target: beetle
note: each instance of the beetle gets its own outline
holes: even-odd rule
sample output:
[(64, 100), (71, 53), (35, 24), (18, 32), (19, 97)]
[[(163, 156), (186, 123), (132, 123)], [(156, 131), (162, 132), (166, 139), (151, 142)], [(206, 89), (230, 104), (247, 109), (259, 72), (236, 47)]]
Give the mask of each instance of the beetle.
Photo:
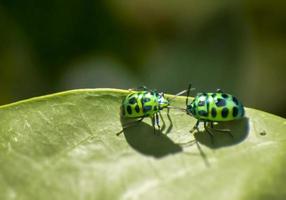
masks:
[(199, 133), (199, 126), (200, 122), (203, 122), (205, 131), (210, 135), (213, 141), (213, 132), (210, 130), (220, 131), (228, 133), (233, 137), (229, 129), (214, 129), (214, 122), (218, 122), (230, 121), (240, 119), (244, 117), (245, 112), (243, 104), (234, 96), (230, 94), (225, 93), (219, 89), (215, 92), (211, 93), (199, 93), (194, 97), (193, 101), (189, 103), (189, 98), (191, 87), (190, 83), (187, 91), (186, 106), (186, 113), (191, 116), (192, 116), (198, 120), (191, 131), (197, 130)]
[(168, 107), (170, 104), (168, 99), (164, 97), (164, 93), (163, 92), (159, 92), (156, 90), (150, 90), (144, 86), (137, 88), (137, 90), (133, 91), (123, 98), (120, 109), (121, 111), (121, 117), (125, 119), (140, 119), (127, 124), (125, 124), (122, 131), (116, 134), (119, 135), (126, 128), (131, 126), (136, 123), (141, 122), (144, 118), (149, 117), (150, 117), (152, 122), (152, 126), (154, 127), (154, 134), (155, 132), (155, 123), (160, 130), (160, 125), (159, 118), (161, 117), (160, 112), (162, 110)]
[(160, 130), (160, 117), (164, 124), (165, 124), (160, 112), (162, 110), (167, 108), (167, 115), (171, 125), (170, 126), (167, 132), (171, 130), (172, 126), (172, 122), (169, 113), (169, 109), (173, 107), (169, 104), (178, 96), (186, 92), (186, 90), (182, 91), (175, 95), (171, 98), (166, 98), (163, 92), (159, 92), (156, 90), (149, 90), (146, 86), (142, 86), (130, 92), (122, 101), (120, 109), (121, 111), (121, 115), (122, 119), (138, 119), (137, 121), (133, 121), (124, 125), (122, 132), (121, 130), (117, 135), (122, 134), (123, 130), (140, 122), (147, 117), (151, 117), (152, 125), (154, 129), (154, 134), (156, 129), (155, 124)]

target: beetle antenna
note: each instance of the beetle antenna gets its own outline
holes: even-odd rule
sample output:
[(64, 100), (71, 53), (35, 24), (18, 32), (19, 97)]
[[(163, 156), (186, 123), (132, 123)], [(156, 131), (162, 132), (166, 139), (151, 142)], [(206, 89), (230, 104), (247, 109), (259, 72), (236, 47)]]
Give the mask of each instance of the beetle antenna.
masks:
[[(174, 95), (172, 98), (168, 99), (169, 101), (173, 101), (174, 100), (179, 96), (188, 92), (187, 88), (186, 90), (184, 90)], [(197, 88), (189, 88), (189, 90), (193, 91), (194, 90)]]
[(189, 97), (191, 89), (191, 84), (189, 84), (187, 92), (186, 104), (186, 108), (188, 105)]
[(168, 106), (167, 108), (180, 110), (184, 112), (186, 112), (186, 109), (174, 106)]

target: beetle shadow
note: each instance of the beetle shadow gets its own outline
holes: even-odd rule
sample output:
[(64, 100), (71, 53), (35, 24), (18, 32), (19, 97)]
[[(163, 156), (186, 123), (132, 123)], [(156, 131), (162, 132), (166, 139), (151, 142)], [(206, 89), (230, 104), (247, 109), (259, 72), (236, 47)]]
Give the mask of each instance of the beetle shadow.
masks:
[(226, 133), (213, 130), (211, 131), (214, 133), (213, 140), (213, 142), (210, 136), (207, 132), (206, 130), (198, 132), (195, 132), (194, 135), (195, 139), (200, 143), (205, 145), (213, 149), (215, 149), (223, 147), (235, 145), (241, 142), (247, 138), (249, 131), (249, 119), (245, 117), (239, 120), (237, 120), (226, 122), (220, 122), (219, 124), (215, 125), (214, 126), (215, 129), (229, 129), (231, 130), (231, 134), (233, 137)]
[(168, 125), (168, 129), (166, 123), (166, 122), (163, 115), (159, 112), (160, 118), (162, 122), (161, 132), (163, 133), (164, 131), (164, 134), (169, 134), (173, 128), (173, 122), (171, 117), (169, 113), (167, 112), (166, 116), (168, 120), (169, 124)]
[[(168, 155), (178, 153), (183, 151), (183, 148), (179, 145), (175, 143), (169, 138), (159, 130), (155, 130), (155, 133), (153, 127), (143, 122), (138, 122), (140, 123), (136, 123), (136, 125), (123, 129), (123, 133), (125, 137), (128, 144), (134, 149), (138, 152), (144, 155), (148, 156), (152, 156), (156, 158), (161, 158)], [(125, 123), (120, 122), (123, 124)]]

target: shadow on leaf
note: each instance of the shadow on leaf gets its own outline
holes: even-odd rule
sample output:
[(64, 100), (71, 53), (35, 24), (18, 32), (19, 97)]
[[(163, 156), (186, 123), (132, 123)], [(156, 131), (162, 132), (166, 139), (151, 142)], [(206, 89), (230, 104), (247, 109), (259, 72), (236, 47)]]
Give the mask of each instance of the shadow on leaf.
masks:
[(232, 137), (229, 134), (217, 131), (214, 131), (213, 144), (210, 137), (206, 130), (199, 132), (195, 132), (194, 135), (195, 138), (198, 142), (207, 146), (214, 149), (217, 148), (234, 145), (239, 143), (246, 139), (248, 135), (249, 129), (249, 119), (247, 118), (242, 118), (244, 119), (225, 122), (221, 122), (218, 124), (214, 126), (214, 128), (219, 129), (230, 129)]
[(153, 156), (157, 158), (160, 158), (168, 155), (171, 154), (182, 152), (182, 148), (180, 145), (176, 144), (165, 135), (160, 132), (162, 131), (156, 130), (154, 135), (154, 131), (153, 127), (145, 123), (141, 122), (141, 123), (136, 124), (136, 126), (129, 127), (125, 129), (124, 130), (123, 132), (127, 141), (129, 145), (137, 151), (145, 155), (149, 156)]

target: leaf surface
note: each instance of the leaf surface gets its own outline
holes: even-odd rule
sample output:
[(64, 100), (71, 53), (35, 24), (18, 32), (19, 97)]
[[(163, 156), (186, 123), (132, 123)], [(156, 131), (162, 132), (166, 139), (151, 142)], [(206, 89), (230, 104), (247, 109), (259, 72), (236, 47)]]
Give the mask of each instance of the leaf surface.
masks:
[[(286, 197), (285, 183), (286, 177), (285, 169), (286, 147), (286, 120), (277, 116), (253, 109), (246, 108), (246, 119), (216, 125), (220, 128), (228, 128), (232, 130), (233, 138), (224, 133), (216, 132), (213, 145), (209, 136), (200, 126), (201, 132), (189, 133), (196, 120), (179, 110), (171, 109), (170, 114), (170, 121), (165, 111), (161, 112), (165, 123), (163, 132), (157, 131), (154, 135), (150, 119), (145, 119), (140, 123), (125, 130), (123, 134), (115, 136), (122, 128), (119, 111), (120, 103), (128, 91), (112, 89), (85, 89), (65, 92), (31, 99), (0, 107), (0, 199), (42, 200), (85, 199), (224, 199), (265, 199)], [(173, 105), (184, 108), (185, 98), (181, 96), (174, 101)]]

